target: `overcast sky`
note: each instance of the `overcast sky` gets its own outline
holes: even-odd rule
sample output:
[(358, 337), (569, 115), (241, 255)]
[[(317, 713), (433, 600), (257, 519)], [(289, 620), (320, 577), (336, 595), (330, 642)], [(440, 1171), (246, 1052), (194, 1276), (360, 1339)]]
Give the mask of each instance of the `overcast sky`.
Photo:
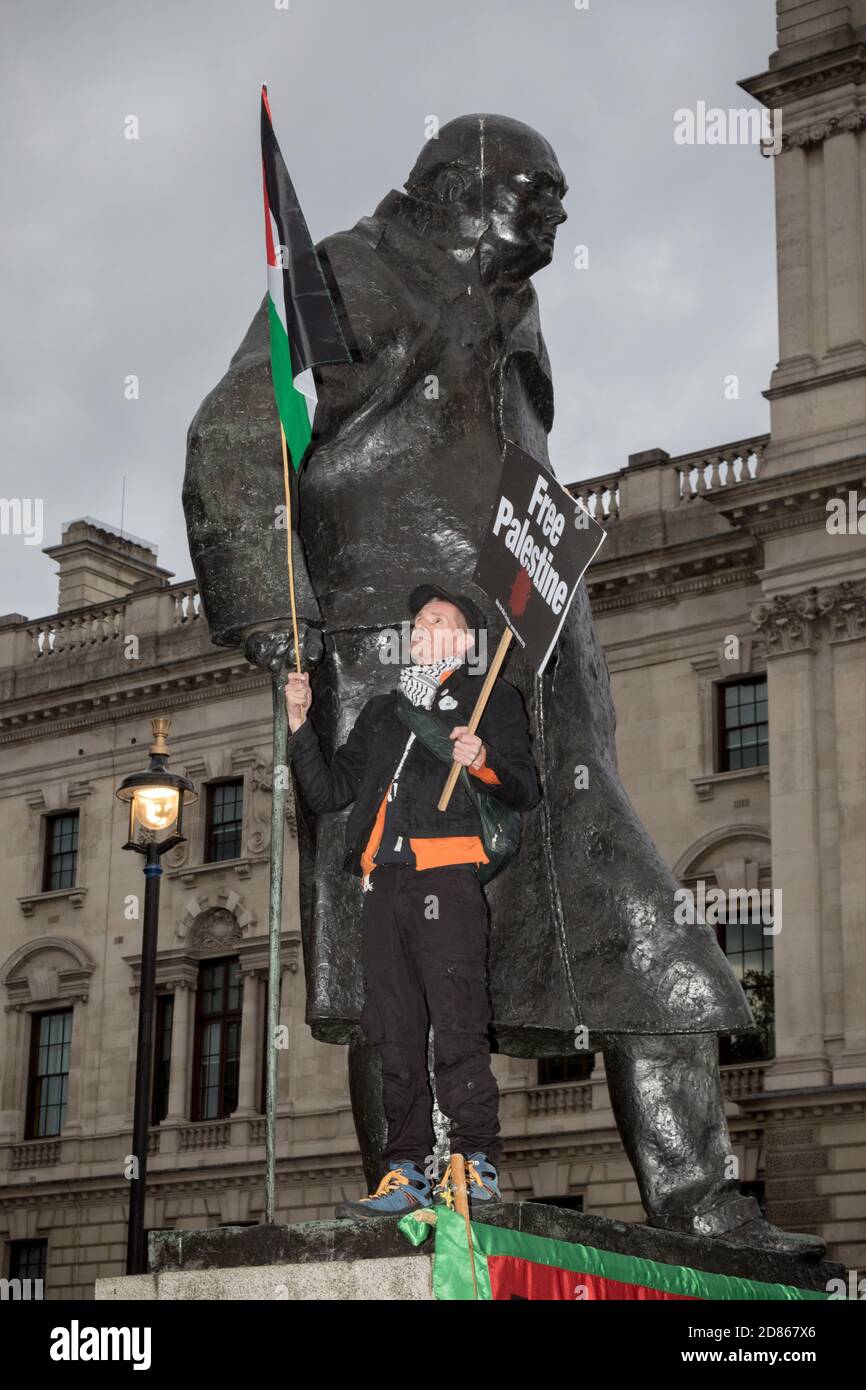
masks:
[[(199, 401), (222, 375), (265, 290), (258, 119), (260, 83), (267, 81), (277, 135), (315, 240), (352, 225), (404, 180), (423, 142), (425, 119), (482, 111), (506, 114), (536, 127), (552, 142), (570, 185), (552, 264), (534, 278), (557, 394), (550, 457), (565, 483), (625, 465), (629, 453), (660, 445), (674, 455), (767, 430), (768, 405), (761, 395), (777, 358), (772, 165), (753, 145), (682, 146), (673, 142), (674, 110), (703, 102), (726, 109), (754, 105), (736, 81), (764, 70), (775, 43), (773, 0), (594, 0), (584, 12), (571, 0), (289, 0), (287, 11), (266, 0), (3, 0), (0, 40), (0, 148), (2, 152), (2, 496), (44, 499), (42, 545), (0, 534), (0, 611), (43, 617), (56, 611), (56, 566), (40, 549), (59, 542), (62, 522), (87, 514), (120, 525), (122, 481), (126, 477), (124, 529), (158, 544), (159, 561), (180, 579), (192, 576), (181, 503), (186, 429)], [(140, 400), (124, 400), (124, 378), (140, 378)], [(589, 246), (589, 269), (573, 268), (576, 244)], [(141, 122), (138, 141), (123, 138), (129, 114)], [(739, 400), (725, 399), (724, 380), (739, 376)]]

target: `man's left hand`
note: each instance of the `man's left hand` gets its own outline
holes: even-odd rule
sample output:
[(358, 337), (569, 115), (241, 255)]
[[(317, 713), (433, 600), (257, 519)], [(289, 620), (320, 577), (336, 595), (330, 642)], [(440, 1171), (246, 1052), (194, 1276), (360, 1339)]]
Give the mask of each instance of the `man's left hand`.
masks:
[(482, 740), (478, 736), (468, 732), (468, 726), (457, 726), (450, 732), (450, 737), (454, 742), (453, 760), (462, 765), (478, 770), (485, 765), (486, 758), (486, 749)]

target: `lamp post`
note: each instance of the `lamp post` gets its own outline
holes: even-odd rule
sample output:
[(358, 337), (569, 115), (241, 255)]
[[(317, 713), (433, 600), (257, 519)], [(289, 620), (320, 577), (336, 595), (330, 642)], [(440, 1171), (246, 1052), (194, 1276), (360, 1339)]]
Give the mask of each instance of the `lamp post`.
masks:
[[(131, 1175), (126, 1274), (146, 1273), (144, 1222), (151, 1077), (153, 1054), (156, 961), (157, 956), (160, 866), (160, 855), (186, 840), (182, 833), (183, 807), (198, 800), (192, 781), (167, 770), (169, 752), (166, 737), (171, 724), (170, 718), (151, 719), (154, 741), (149, 750), (150, 760), (146, 770), (125, 777), (115, 796), (130, 804), (128, 840), (123, 848), (144, 855), (145, 895), (143, 924), (132, 1152), (134, 1167)], [(137, 826), (153, 833), (145, 844), (136, 841)], [(159, 832), (168, 832), (163, 840), (156, 840)]]

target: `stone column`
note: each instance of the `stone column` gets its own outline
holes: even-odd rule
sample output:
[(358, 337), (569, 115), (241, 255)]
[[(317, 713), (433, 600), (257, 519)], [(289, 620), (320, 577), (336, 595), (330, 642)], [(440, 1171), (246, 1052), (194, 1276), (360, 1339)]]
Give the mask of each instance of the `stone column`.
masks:
[(842, 351), (864, 341), (864, 272), (861, 260), (861, 203), (859, 135), (852, 131), (840, 130), (823, 142), (825, 227), (825, 262), (827, 277), (827, 316), (829, 352)]
[(259, 1111), (256, 1089), (257, 1064), (260, 1040), (260, 984), (258, 972), (255, 968), (242, 969), (243, 988), (239, 1077), (238, 1104), (233, 1114), (234, 1118), (257, 1115)]
[(813, 595), (776, 596), (771, 603), (758, 605), (751, 617), (766, 639), (768, 660), (769, 756), (773, 889), (782, 891), (782, 926), (773, 939), (775, 995), (775, 1059), (764, 1076), (767, 1091), (826, 1085), (831, 1078), (824, 1043), (824, 1014), (821, 940), (822, 912), (815, 670), (814, 627), (818, 614)]
[(190, 1029), (191, 1007), (195, 994), (195, 985), (185, 979), (174, 981), (168, 1111), (164, 1123), (182, 1123), (189, 1118), (191, 1048)]
[[(741, 86), (768, 109), (782, 112), (782, 149), (771, 161), (775, 182), (779, 336), (780, 354), (767, 394), (771, 409), (771, 439), (761, 476), (778, 477), (834, 459), (850, 459), (866, 447), (863, 383), (866, 376), (866, 270), (863, 187), (866, 174), (866, 138), (858, 84), (840, 53), (855, 41), (866, 14), (861, 0), (778, 0), (779, 45), (768, 71), (742, 80)], [(801, 76), (807, 62), (808, 82)]]
[(780, 368), (792, 360), (806, 360), (812, 351), (810, 299), (813, 288), (810, 273), (811, 252), (809, 230), (809, 172), (807, 168), (808, 153), (804, 148), (792, 148), (779, 155), (774, 164), (777, 228), (777, 265)]
[(23, 1138), (26, 1120), (23, 1109), (26, 1102), (26, 1055), (25, 1051), (28, 1017), (26, 1012), (19, 1004), (7, 1005), (0, 1020), (4, 1029), (2, 1050), (0, 1054), (4, 1062), (0, 1070), (0, 1142), (17, 1142)]
[(841, 1084), (866, 1083), (866, 717), (866, 581), (845, 583), (821, 594), (820, 600), (828, 618), (833, 662), (834, 719), (837, 747), (838, 835), (838, 872), (840, 891), (840, 920), (844, 1049), (834, 1057), (834, 1081)]

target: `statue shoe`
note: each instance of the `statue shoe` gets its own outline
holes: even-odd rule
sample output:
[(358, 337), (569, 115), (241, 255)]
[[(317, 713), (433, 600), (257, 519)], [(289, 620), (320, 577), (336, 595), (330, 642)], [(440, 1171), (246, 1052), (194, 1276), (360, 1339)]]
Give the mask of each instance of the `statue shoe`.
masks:
[(820, 1261), (826, 1254), (826, 1244), (821, 1237), (785, 1231), (764, 1220), (757, 1202), (753, 1197), (737, 1192), (713, 1203), (676, 1216), (658, 1216), (650, 1223), (661, 1229), (684, 1231), (688, 1234), (705, 1237), (727, 1244), (793, 1256), (806, 1261)]
[(815, 1262), (823, 1259), (827, 1252), (826, 1242), (819, 1236), (785, 1231), (761, 1218), (755, 1218), (729, 1231), (719, 1233), (715, 1238), (722, 1243), (793, 1256), (805, 1261)]
[(383, 1176), (375, 1192), (357, 1200), (342, 1202), (335, 1209), (335, 1218), (364, 1219), (379, 1216), (400, 1216), (415, 1209), (432, 1206), (431, 1181), (418, 1164), (411, 1160), (403, 1160), (388, 1170)]
[[(468, 1188), (470, 1215), (482, 1207), (486, 1207), (490, 1202), (501, 1202), (497, 1170), (481, 1150), (466, 1156), (465, 1167)], [(451, 1160), (449, 1161), (441, 1180), (433, 1190), (433, 1201), (435, 1205), (445, 1205), (453, 1209), (455, 1205), (454, 1179)]]

